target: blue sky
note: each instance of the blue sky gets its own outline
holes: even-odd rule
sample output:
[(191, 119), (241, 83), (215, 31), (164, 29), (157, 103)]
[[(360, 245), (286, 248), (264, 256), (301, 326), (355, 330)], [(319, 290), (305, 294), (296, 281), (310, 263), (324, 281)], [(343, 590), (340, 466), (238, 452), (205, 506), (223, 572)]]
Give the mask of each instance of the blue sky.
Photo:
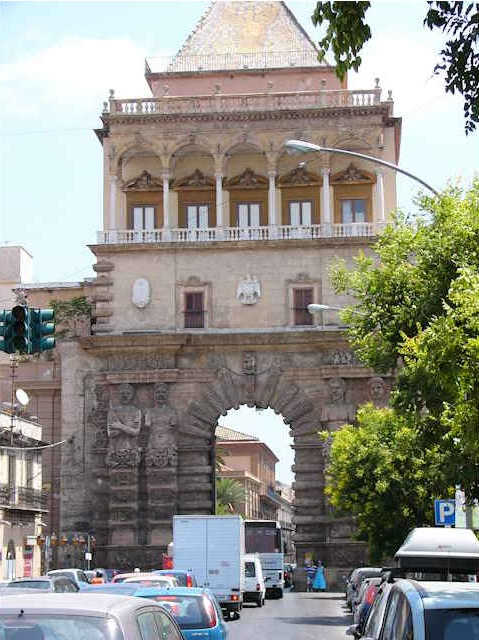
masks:
[[(1, 158), (0, 163), (0, 243), (21, 244), (34, 255), (34, 281), (78, 280), (93, 274), (91, 267), (93, 257), (86, 245), (95, 242), (96, 231), (101, 227), (102, 205), (102, 150), (92, 130), (100, 125), (99, 115), (110, 88), (114, 88), (118, 97), (138, 97), (150, 95), (143, 77), (145, 57), (175, 53), (193, 28), (206, 7), (207, 2), (0, 2), (0, 84), (3, 90), (0, 105)], [(390, 88), (395, 100), (395, 115), (404, 117), (400, 164), (437, 188), (443, 188), (449, 179), (463, 178), (467, 185), (478, 166), (479, 133), (465, 137), (461, 97), (445, 95), (441, 80), (431, 75), (444, 36), (427, 31), (421, 24), (428, 5), (424, 1), (397, 2), (375, 1), (368, 16), (374, 36), (363, 52), (363, 64), (358, 74), (349, 74), (350, 88), (372, 88), (376, 77), (380, 78), (385, 97)], [(271, 441), (266, 440), (282, 460), (289, 448), (286, 428), (271, 417)], [(321, 37), (309, 21), (315, 2), (289, 1), (288, 5), (314, 39)], [(418, 185), (405, 177), (398, 177), (399, 206), (410, 211)], [(244, 413), (235, 426), (228, 418), (228, 426), (243, 429), (259, 416), (264, 421), (265, 415)], [(285, 480), (290, 462), (285, 461), (281, 474)]]

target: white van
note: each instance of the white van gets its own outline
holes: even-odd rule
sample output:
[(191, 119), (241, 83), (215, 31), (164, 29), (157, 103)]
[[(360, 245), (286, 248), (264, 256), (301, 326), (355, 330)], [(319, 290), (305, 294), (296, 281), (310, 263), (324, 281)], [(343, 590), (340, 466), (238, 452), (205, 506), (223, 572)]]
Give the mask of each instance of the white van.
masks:
[(261, 563), (258, 554), (246, 554), (243, 556), (244, 574), (245, 574), (244, 585), (245, 589), (243, 599), (244, 602), (256, 602), (257, 606), (260, 607), (264, 605), (266, 593), (265, 581), (263, 575)]

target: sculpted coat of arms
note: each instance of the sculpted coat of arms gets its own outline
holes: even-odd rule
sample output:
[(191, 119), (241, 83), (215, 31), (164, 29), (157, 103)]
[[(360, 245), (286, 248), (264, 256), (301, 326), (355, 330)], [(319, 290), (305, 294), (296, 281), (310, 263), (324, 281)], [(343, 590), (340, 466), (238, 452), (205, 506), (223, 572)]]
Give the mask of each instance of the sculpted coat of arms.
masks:
[(252, 276), (248, 274), (244, 279), (239, 282), (237, 289), (237, 298), (242, 304), (249, 305), (255, 304), (259, 300), (261, 296), (261, 289), (260, 284), (257, 278)]

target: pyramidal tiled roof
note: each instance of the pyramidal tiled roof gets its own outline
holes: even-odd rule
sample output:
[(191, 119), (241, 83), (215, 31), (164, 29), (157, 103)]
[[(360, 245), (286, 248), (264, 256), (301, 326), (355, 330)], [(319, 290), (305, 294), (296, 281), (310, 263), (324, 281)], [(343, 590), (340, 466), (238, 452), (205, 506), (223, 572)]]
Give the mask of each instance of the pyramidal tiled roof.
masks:
[(283, 67), (288, 66), (318, 66), (317, 50), (313, 42), (283, 1), (232, 1), (216, 0), (210, 4), (196, 26), (170, 64), (168, 71), (181, 71)]
[(234, 430), (227, 427), (222, 426), (218, 425), (216, 428), (216, 439), (222, 441), (260, 441), (257, 437)]

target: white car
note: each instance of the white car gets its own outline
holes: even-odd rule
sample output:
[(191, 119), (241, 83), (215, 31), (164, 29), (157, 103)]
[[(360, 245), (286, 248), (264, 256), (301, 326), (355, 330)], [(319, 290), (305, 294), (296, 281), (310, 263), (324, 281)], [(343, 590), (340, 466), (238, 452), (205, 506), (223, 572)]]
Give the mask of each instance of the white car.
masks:
[(244, 602), (256, 602), (258, 607), (262, 607), (265, 603), (266, 591), (266, 587), (261, 564), (258, 554), (247, 554), (243, 556), (245, 576), (244, 587)]
[(73, 594), (57, 594), (44, 593), (26, 597), (22, 595), (0, 598), (0, 638), (27, 638), (31, 640), (108, 640), (161, 640), (185, 640), (177, 624), (164, 608), (154, 602), (140, 598), (102, 594), (79, 593)]
[(172, 576), (165, 576), (152, 573), (138, 573), (128, 577), (121, 581), (123, 584), (132, 583), (136, 583), (145, 587), (172, 588), (178, 587), (178, 580)]
[(60, 576), (69, 578), (77, 585), (79, 589), (88, 585), (89, 583), (88, 577), (84, 571), (80, 569), (70, 568), (64, 569), (52, 570), (47, 573), (47, 576)]

